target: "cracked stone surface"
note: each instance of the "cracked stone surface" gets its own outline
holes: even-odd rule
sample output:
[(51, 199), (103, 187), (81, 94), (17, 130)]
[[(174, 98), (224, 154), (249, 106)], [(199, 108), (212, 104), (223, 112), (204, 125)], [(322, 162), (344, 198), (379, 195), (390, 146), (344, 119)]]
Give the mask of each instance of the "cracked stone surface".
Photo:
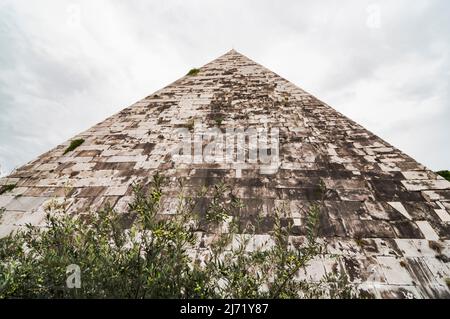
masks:
[[(342, 267), (356, 286), (377, 298), (450, 298), (450, 292), (445, 280), (450, 278), (450, 183), (397, 149), (303, 90), (239, 53), (233, 50), (202, 67), (197, 75), (182, 78), (74, 137), (84, 139), (85, 143), (64, 155), (70, 141), (65, 142), (0, 180), (0, 185), (16, 184), (13, 190), (0, 195), (0, 207), (6, 208), (0, 224), (0, 237), (27, 223), (40, 224), (44, 217), (43, 209), (50, 199), (70, 197), (69, 211), (90, 211), (109, 203), (119, 210), (125, 210), (130, 199), (132, 183), (148, 183), (155, 172), (162, 172), (169, 178), (161, 214), (173, 214), (176, 204), (177, 178), (185, 178), (188, 187), (195, 189), (224, 180), (242, 200), (250, 223), (255, 213), (260, 213), (264, 221), (251, 242), (250, 250), (270, 242), (270, 212), (283, 204), (293, 225), (292, 242), (301, 241), (305, 233), (305, 207), (317, 199), (318, 184), (323, 183), (327, 189), (320, 219), (320, 239), (326, 246), (326, 254), (311, 263), (299, 276), (315, 281), (336, 264)], [(203, 128), (217, 126), (217, 117), (221, 118), (220, 128), (278, 127), (280, 140), (278, 168), (270, 174), (261, 171), (257, 164), (207, 163), (178, 164), (169, 155), (179, 141), (173, 129), (192, 123)], [(205, 246), (214, 234), (199, 234)]]

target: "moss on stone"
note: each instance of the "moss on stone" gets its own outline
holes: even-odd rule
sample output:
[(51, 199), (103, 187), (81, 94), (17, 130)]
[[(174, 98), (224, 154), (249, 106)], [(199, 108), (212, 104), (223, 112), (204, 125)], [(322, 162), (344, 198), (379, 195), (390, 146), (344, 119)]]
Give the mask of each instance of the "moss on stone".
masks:
[(193, 76), (197, 75), (200, 71), (200, 70), (196, 68), (192, 68), (187, 74), (189, 76)]
[(72, 140), (69, 146), (68, 146), (63, 154), (64, 155), (71, 151), (72, 151), (82, 144), (83, 144), (85, 140), (83, 139), (74, 139), (76, 140)]

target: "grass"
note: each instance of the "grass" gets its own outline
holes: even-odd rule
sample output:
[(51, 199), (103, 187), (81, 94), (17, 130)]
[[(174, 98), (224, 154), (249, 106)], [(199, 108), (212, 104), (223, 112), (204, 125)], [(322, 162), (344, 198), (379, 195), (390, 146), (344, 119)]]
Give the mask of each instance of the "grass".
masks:
[(197, 75), (200, 71), (201, 70), (197, 68), (193, 68), (186, 74), (189, 76), (193, 76)]
[(63, 154), (64, 155), (71, 151), (75, 150), (77, 147), (84, 143), (85, 140), (83, 139), (76, 139), (71, 141), (69, 146), (66, 149)]
[(0, 195), (4, 194), (4, 193), (12, 191), (16, 186), (16, 184), (6, 184), (8, 185), (1, 186), (0, 189)]
[(450, 171), (448, 170), (444, 170), (440, 171), (436, 172), (436, 173), (444, 178), (449, 181), (450, 181)]

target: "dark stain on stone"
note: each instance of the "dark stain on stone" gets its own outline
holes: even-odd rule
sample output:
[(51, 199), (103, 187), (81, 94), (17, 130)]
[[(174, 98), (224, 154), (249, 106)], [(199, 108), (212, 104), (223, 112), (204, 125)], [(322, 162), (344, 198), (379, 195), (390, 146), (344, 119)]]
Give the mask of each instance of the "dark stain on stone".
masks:
[(141, 143), (137, 145), (136, 144), (135, 149), (141, 149), (143, 150), (142, 154), (145, 155), (150, 155), (154, 148), (156, 144), (154, 143)]

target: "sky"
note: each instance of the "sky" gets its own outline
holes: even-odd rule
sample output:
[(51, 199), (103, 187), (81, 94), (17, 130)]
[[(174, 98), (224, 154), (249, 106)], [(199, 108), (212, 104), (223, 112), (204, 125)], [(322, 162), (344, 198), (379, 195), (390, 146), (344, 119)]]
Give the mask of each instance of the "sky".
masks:
[(91, 0), (85, 1), (39, 0), (0, 0), (0, 174), (6, 174), (82, 131), (181, 77), (191, 68), (201, 66), (233, 48), (296, 84), (433, 170), (450, 169), (450, 148), (447, 143), (450, 133), (450, 38), (450, 1), (361, 1), (286, 1), (181, 0), (147, 1)]

